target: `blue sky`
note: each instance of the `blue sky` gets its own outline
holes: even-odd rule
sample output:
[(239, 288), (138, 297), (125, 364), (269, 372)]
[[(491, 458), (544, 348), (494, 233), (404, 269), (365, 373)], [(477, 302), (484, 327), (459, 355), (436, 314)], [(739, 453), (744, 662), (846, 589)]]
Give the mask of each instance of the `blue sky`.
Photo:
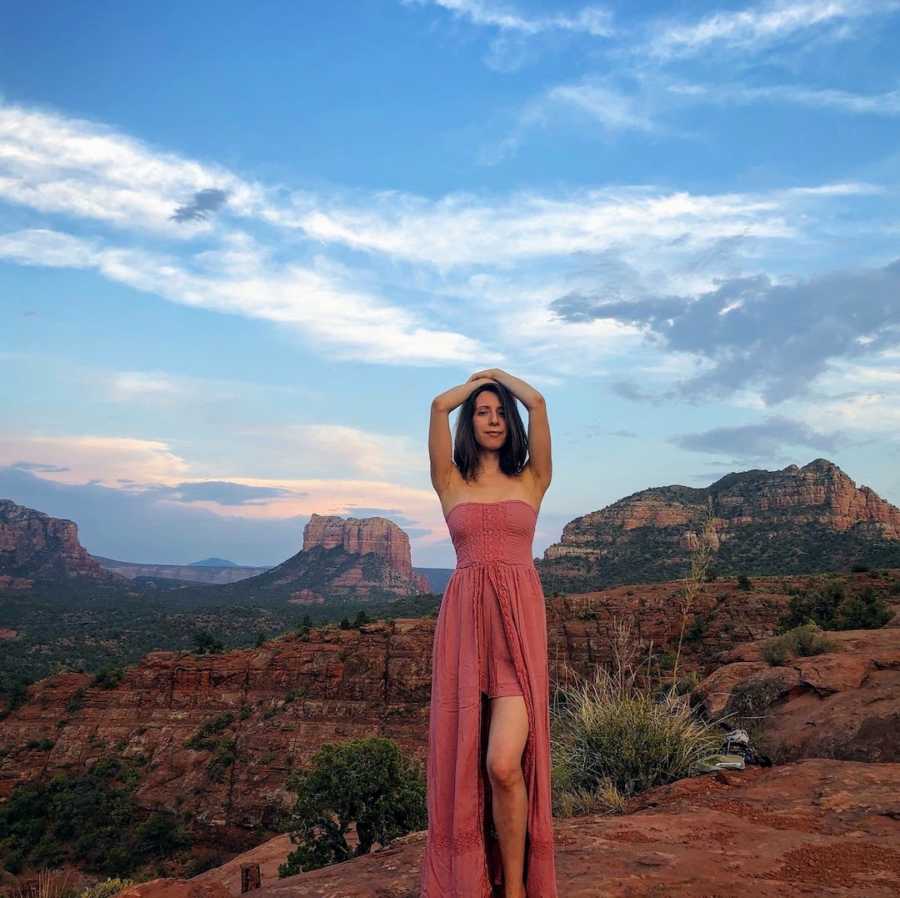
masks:
[(547, 397), (553, 436), (554, 480), (543, 502), (535, 544), (538, 555), (571, 519), (643, 488), (672, 483), (703, 486), (728, 472), (832, 458), (858, 483), (900, 502), (900, 2), (782, 0), (774, 3), (496, 3), (491, 0), (357, 0), (353, 3), (27, 4), (7, 14), (0, 40), (0, 300), (3, 310), (0, 496), (76, 522), (88, 551), (129, 561), (184, 563), (215, 554), (244, 564), (274, 564), (297, 551), (309, 514), (386, 515), (409, 532), (416, 566), (453, 566), (453, 552), (429, 477), (426, 438), (429, 399), (484, 367), (500, 367), (528, 381)]

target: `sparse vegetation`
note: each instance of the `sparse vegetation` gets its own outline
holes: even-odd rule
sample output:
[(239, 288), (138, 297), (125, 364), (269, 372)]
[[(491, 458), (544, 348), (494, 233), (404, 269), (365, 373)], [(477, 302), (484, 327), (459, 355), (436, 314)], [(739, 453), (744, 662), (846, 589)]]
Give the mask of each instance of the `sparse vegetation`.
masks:
[(72, 695), (65, 706), (68, 713), (76, 713), (84, 707), (86, 692), (85, 687), (78, 687)]
[(13, 874), (28, 868), (57, 867), (70, 862), (86, 872), (110, 876), (128, 875), (148, 862), (165, 859), (191, 843), (178, 815), (159, 812), (149, 814), (133, 802), (132, 793), (139, 779), (137, 771), (124, 759), (104, 757), (86, 773), (76, 776), (60, 773), (43, 782), (30, 782), (17, 786), (0, 809), (0, 864)]
[(779, 623), (779, 630), (783, 632), (810, 621), (826, 630), (875, 629), (882, 627), (891, 617), (891, 612), (883, 598), (877, 594), (872, 586), (867, 586), (860, 592), (847, 595), (844, 584), (832, 578), (818, 580), (814, 586), (800, 591), (791, 597), (788, 610)]
[(128, 887), (133, 884), (133, 880), (120, 878), (107, 878), (91, 887), (81, 891), (77, 898), (111, 898), (123, 889)]
[(185, 747), (197, 750), (215, 750), (218, 741), (210, 737), (222, 732), (234, 722), (234, 715), (230, 712), (225, 712), (203, 724), (185, 743)]
[(120, 683), (124, 676), (124, 670), (120, 667), (104, 667), (95, 675), (91, 685), (106, 689), (113, 689)]

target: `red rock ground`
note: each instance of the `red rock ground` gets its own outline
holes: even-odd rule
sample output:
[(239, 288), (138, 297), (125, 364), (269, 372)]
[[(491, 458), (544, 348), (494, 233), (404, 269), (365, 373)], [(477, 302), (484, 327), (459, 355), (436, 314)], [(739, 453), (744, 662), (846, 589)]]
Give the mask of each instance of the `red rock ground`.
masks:
[[(900, 764), (809, 759), (779, 766), (716, 773), (679, 781), (636, 797), (625, 815), (569, 818), (556, 821), (557, 859), (560, 898), (794, 898), (895, 898), (900, 895)], [(157, 880), (123, 892), (119, 898), (222, 898), (240, 895), (240, 864), (261, 863), (262, 885), (257, 898), (418, 898), (417, 871), (425, 836), (423, 832), (408, 835), (388, 849), (330, 867), (278, 880), (276, 854), (291, 850), (283, 836), (187, 881)]]

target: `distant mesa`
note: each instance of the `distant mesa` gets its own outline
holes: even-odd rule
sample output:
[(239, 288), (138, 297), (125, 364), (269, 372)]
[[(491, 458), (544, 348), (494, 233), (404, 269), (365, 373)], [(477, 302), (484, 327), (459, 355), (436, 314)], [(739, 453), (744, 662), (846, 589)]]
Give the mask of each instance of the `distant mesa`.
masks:
[(107, 569), (120, 574), (132, 580), (139, 578), (161, 581), (181, 582), (199, 585), (220, 585), (233, 583), (250, 578), (271, 568), (268, 566), (241, 566), (229, 561), (211, 558), (203, 561), (184, 564), (147, 563), (127, 562), (100, 556), (93, 556)]
[(71, 520), (56, 518), (6, 499), (0, 499), (0, 587), (11, 589), (30, 589), (37, 581), (70, 581), (74, 579), (87, 580), (110, 586), (127, 585), (128, 579), (106, 569), (83, 548), (79, 541), (77, 524)]
[(191, 566), (227, 567), (238, 567), (235, 563), (229, 560), (211, 557), (191, 563)]
[(856, 563), (877, 567), (900, 566), (900, 509), (883, 500), (867, 486), (858, 487), (835, 463), (821, 457), (800, 468), (795, 463), (777, 471), (753, 470), (728, 474), (704, 489), (675, 485), (650, 488), (625, 497), (600, 510), (578, 517), (565, 526), (561, 540), (548, 548), (537, 564), (545, 590), (579, 592), (617, 584), (659, 581), (687, 575), (690, 553), (698, 544), (707, 511), (712, 523), (713, 568), (719, 575), (780, 574), (846, 570)]

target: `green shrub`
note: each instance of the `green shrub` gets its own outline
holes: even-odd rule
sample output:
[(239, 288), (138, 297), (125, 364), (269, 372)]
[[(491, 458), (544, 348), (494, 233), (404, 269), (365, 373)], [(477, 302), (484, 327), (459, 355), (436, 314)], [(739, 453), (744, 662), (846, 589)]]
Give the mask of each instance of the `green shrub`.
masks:
[[(298, 846), (279, 867), (279, 877), (314, 869), (368, 853), (376, 842), (384, 848), (395, 838), (427, 827), (426, 786), (421, 765), (405, 758), (392, 740), (379, 737), (352, 740), (339, 744), (326, 744), (313, 756), (307, 768), (290, 775), (287, 786), (298, 795), (288, 820), (293, 842)], [(356, 850), (350, 850), (344, 834), (353, 822), (359, 840)]]
[(872, 586), (867, 586), (862, 593), (851, 596), (844, 600), (837, 609), (835, 617), (836, 629), (874, 629), (882, 627), (892, 617), (892, 613), (884, 600), (876, 594)]
[(706, 633), (709, 627), (709, 622), (706, 616), (701, 614), (696, 614), (693, 618), (691, 624), (684, 633), (684, 640), (688, 642), (693, 642), (701, 640)]
[(553, 776), (556, 812), (565, 814), (584, 804), (585, 796), (594, 796), (609, 811), (616, 812), (630, 796), (647, 789), (698, 773), (704, 762), (721, 749), (721, 734), (718, 728), (695, 717), (686, 698), (669, 689), (659, 701), (652, 690), (612, 676), (605, 668), (599, 667), (591, 680), (568, 687), (560, 687), (560, 709), (554, 716), (554, 767)]
[(234, 764), (237, 759), (237, 741), (232, 738), (223, 738), (218, 741), (214, 753), (207, 766), (207, 774), (210, 780), (216, 782), (223, 782), (226, 769)]
[(221, 653), (224, 649), (223, 644), (212, 636), (208, 631), (197, 631), (192, 636), (196, 647), (192, 650), (196, 654), (208, 654)]
[(881, 628), (891, 617), (891, 613), (885, 601), (869, 585), (859, 593), (848, 596), (842, 583), (832, 580), (826, 580), (791, 597), (788, 610), (779, 622), (779, 628), (784, 631), (811, 621), (823, 629), (836, 630)]
[(752, 583), (750, 579), (747, 575), (740, 575), (737, 580), (737, 586), (742, 590), (748, 591), (752, 589)]
[(770, 665), (779, 666), (783, 665), (792, 657), (796, 656), (803, 657), (816, 655), (832, 651), (837, 648), (837, 644), (825, 636), (820, 628), (813, 622), (808, 622), (771, 639), (764, 645), (761, 653), (763, 657)]

